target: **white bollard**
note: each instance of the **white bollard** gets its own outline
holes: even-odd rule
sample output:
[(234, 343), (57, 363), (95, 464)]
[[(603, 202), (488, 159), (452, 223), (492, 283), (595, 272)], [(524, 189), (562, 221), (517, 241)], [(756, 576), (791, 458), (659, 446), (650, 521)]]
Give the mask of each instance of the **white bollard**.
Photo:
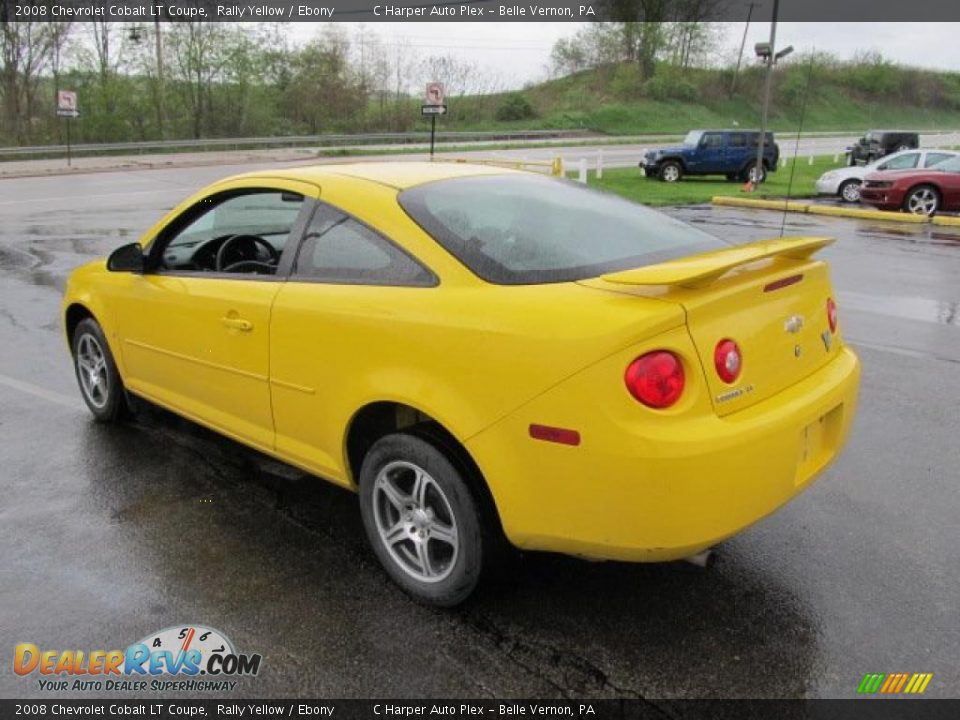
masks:
[(585, 184), (587, 181), (587, 162), (586, 158), (581, 158), (578, 164), (579, 168), (578, 181)]
[(596, 176), (597, 180), (602, 179), (603, 167), (603, 153), (602, 149), (598, 150), (597, 157)]
[(812, 155), (808, 157), (808, 165), (811, 166), (814, 164), (814, 159)]
[(784, 156), (780, 158), (779, 165), (780, 168), (785, 168), (787, 165), (789, 161), (789, 156)]
[(835, 153), (833, 157), (833, 163), (835, 164), (839, 162), (839, 154), (837, 153)]

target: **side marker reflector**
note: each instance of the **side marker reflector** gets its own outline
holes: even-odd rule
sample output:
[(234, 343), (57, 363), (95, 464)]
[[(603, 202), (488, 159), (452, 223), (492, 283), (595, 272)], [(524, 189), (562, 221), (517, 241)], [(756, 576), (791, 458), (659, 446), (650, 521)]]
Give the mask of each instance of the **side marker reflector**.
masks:
[(545, 441), (574, 446), (579, 446), (581, 439), (578, 431), (536, 424), (529, 425), (529, 433), (532, 438)]

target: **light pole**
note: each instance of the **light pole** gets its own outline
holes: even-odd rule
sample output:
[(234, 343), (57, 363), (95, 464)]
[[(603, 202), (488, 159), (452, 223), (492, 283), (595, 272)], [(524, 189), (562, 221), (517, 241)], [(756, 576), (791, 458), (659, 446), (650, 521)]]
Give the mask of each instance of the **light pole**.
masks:
[[(159, 15), (154, 21), (155, 26), (154, 33), (157, 74), (157, 114), (158, 128), (160, 139), (164, 138), (165, 115), (164, 106), (164, 75), (162, 34)], [(139, 44), (143, 39), (144, 29), (139, 25), (134, 25), (129, 31), (129, 39), (133, 42)]]
[(760, 133), (758, 141), (757, 155), (753, 171), (753, 178), (747, 177), (751, 182), (751, 189), (755, 189), (759, 185), (764, 174), (763, 162), (764, 156), (765, 137), (768, 119), (768, 115), (774, 65), (779, 60), (793, 52), (793, 47), (789, 46), (780, 52), (775, 52), (775, 47), (779, 0), (774, 0), (769, 43), (757, 43), (755, 47), (756, 55), (762, 59), (766, 64)]
[(739, 72), (741, 67), (743, 54), (754, 7), (758, 6), (761, 3), (755, 2), (750, 2), (748, 5), (748, 13), (741, 45), (739, 50), (738, 59), (731, 84), (730, 91), (731, 97), (734, 93)]

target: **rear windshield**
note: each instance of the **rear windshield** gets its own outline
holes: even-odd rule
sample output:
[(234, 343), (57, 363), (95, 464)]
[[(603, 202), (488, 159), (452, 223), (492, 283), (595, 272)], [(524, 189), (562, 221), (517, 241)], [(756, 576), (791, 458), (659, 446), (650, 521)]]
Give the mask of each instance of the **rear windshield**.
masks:
[(429, 183), (406, 190), (399, 195), (399, 203), (424, 230), (479, 277), (495, 284), (532, 284), (573, 281), (727, 247), (726, 242), (661, 213), (613, 195), (585, 188), (580, 184), (532, 175), (504, 175), (450, 179)]

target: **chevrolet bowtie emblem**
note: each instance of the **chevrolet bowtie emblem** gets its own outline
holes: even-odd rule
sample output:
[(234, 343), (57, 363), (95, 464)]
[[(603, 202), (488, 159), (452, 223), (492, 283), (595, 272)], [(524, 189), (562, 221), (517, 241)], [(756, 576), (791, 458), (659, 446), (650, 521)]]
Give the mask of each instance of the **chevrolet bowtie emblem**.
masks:
[(794, 334), (798, 333), (803, 328), (804, 320), (802, 316), (798, 315), (794, 315), (787, 319), (784, 325), (784, 330), (789, 333)]
[(795, 335), (803, 329), (803, 315), (795, 315), (786, 319), (788, 320), (783, 325), (783, 329), (792, 334)]

